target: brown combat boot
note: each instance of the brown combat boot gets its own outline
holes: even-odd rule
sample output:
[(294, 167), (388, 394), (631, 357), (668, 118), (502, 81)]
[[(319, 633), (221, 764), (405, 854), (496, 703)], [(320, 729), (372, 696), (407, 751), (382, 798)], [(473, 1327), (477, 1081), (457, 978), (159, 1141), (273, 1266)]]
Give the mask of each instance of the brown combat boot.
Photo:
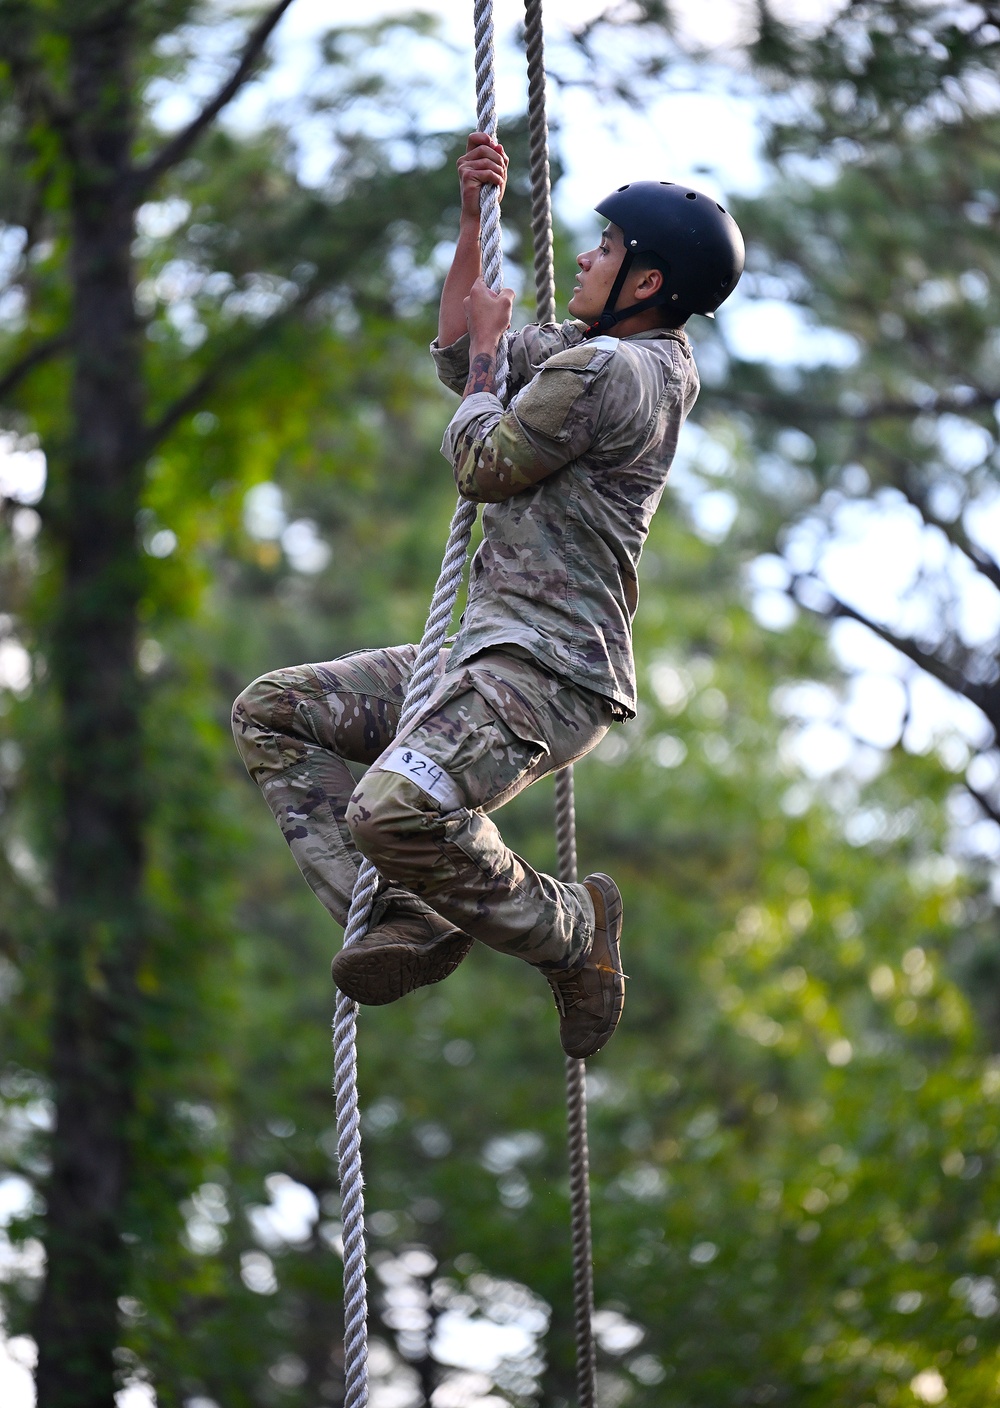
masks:
[(339, 951), (331, 964), (332, 977), (338, 988), (353, 1001), (366, 1005), (383, 1005), (393, 1002), (420, 987), (438, 982), (449, 976), (467, 955), (474, 941), (438, 915), (402, 911), (393, 915), (391, 910), (358, 941)]
[(545, 973), (560, 1015), (560, 1042), (566, 1054), (574, 1059), (584, 1059), (597, 1053), (614, 1033), (623, 1011), (625, 987), (625, 975), (621, 966), (619, 947), (623, 916), (621, 895), (614, 881), (604, 873), (594, 873), (583, 881), (593, 902), (595, 914), (595, 932), (591, 948), (585, 959), (573, 969), (565, 972), (549, 971)]

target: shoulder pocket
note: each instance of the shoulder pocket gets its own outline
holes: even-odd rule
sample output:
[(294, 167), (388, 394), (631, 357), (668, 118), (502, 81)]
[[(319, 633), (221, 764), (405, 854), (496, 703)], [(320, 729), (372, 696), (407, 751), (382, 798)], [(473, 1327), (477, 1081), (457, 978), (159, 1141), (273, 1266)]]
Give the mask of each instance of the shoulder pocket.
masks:
[[(586, 344), (562, 351), (549, 360), (518, 398), (514, 408), (518, 419), (523, 426), (553, 439), (561, 440), (569, 438), (572, 426), (566, 426), (571, 410), (587, 393), (595, 378), (606, 365), (613, 352)], [(586, 419), (590, 412), (581, 408), (581, 413)]]

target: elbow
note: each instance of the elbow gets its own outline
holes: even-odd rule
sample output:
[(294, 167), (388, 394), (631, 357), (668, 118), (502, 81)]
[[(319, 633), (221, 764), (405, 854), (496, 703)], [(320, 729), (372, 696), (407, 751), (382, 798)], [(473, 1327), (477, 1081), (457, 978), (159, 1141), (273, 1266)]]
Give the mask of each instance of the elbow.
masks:
[(501, 463), (492, 447), (476, 444), (455, 462), (455, 480), (459, 495), (466, 500), (479, 503), (497, 503), (510, 497), (519, 490), (512, 481), (513, 475), (509, 462)]
[(467, 476), (456, 474), (456, 483), (459, 495), (464, 500), (476, 503), (493, 503), (500, 502), (511, 496), (511, 490), (494, 482), (482, 482), (473, 475)]
[(461, 499), (473, 502), (480, 502), (480, 497), (476, 480), (475, 467), (468, 459), (455, 464), (454, 475), (457, 490)]
[(487, 502), (491, 501), (491, 496), (488, 491), (488, 486), (483, 481), (474, 457), (469, 457), (455, 466), (455, 481), (459, 496), (464, 500), (476, 503)]

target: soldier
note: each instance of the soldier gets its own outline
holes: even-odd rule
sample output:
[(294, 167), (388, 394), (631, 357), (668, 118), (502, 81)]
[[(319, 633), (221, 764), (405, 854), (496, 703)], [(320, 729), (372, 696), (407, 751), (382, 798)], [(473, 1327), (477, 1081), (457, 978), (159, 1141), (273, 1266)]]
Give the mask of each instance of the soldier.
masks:
[[(625, 998), (620, 955), (621, 899), (614, 881), (599, 872), (570, 885), (535, 870), (507, 848), (488, 814), (540, 777), (585, 755), (616, 721), (633, 716), (636, 702), (630, 626), (638, 601), (637, 564), (686, 417), (698, 393), (698, 376), (683, 325), (692, 312), (711, 315), (735, 286), (743, 267), (743, 243), (734, 221), (711, 197), (682, 185), (643, 181), (621, 187), (596, 208), (609, 220), (597, 248), (578, 256), (579, 274), (562, 325), (530, 326), (511, 336), (506, 401), (496, 396), (496, 354), (511, 319), (512, 291), (491, 292), (480, 277), (480, 190), (485, 183), (505, 187), (508, 161), (500, 143), (474, 132), (460, 160), (461, 222), (454, 258), (443, 288), (434, 357), (440, 378), (463, 398), (443, 438), (461, 496), (484, 503), (483, 542), (472, 563), (467, 608), (430, 700), (402, 734), (396, 731), (417, 648), (409, 645), (355, 653), (339, 660), (277, 671), (251, 684), (234, 706), (234, 734), (250, 774), (259, 784), (308, 883), (335, 919), (344, 924), (361, 852), (375, 863), (382, 877), (367, 936), (335, 956), (332, 973), (341, 990), (360, 1003), (381, 1005), (449, 975), (477, 940), (540, 968), (554, 993), (566, 1054), (583, 1059), (601, 1049), (616, 1028)], [(357, 786), (346, 762), (370, 765)]]

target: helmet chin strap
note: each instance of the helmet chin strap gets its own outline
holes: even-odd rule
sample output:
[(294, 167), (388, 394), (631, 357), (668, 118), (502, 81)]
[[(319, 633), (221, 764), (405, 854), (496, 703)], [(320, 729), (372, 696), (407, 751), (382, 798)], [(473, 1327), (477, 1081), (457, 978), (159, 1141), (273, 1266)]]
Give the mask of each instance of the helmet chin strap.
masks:
[(619, 323), (640, 312), (648, 311), (652, 307), (668, 306), (668, 301), (665, 295), (661, 296), (655, 295), (649, 299), (621, 310), (615, 311), (615, 307), (635, 258), (635, 248), (627, 248), (602, 313), (595, 322), (586, 329), (583, 337), (588, 338), (607, 332)]

